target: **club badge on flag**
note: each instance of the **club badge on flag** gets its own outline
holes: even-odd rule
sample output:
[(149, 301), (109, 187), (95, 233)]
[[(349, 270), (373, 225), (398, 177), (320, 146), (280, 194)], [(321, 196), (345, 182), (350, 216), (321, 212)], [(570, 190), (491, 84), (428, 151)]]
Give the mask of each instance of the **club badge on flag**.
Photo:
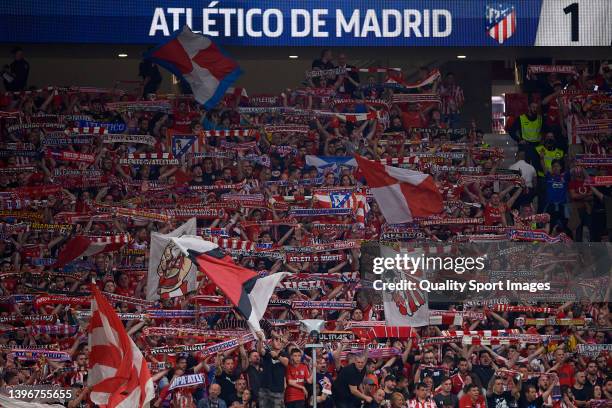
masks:
[(214, 108), (224, 96), (227, 90), (243, 72), (235, 61), (227, 56), (219, 47), (208, 38), (200, 34), (193, 33), (187, 25), (182, 30), (174, 34), (169, 41), (160, 45), (146, 55), (145, 57), (162, 66), (178, 77), (183, 79), (190, 85), (196, 100), (208, 109)]
[(173, 156), (180, 159), (182, 156), (188, 153), (194, 153), (199, 152), (199, 138), (197, 135), (179, 134), (172, 134), (171, 139), (171, 147)]
[[(383, 300), (385, 319), (388, 326), (401, 326), (418, 327), (425, 326), (430, 324), (430, 316), (427, 293), (418, 289), (414, 290), (405, 290), (387, 291), (383, 292)], [(414, 281), (418, 287), (418, 282), (423, 277), (421, 271), (412, 276), (408, 271), (393, 269), (383, 276), (385, 281), (391, 282)], [(381, 245), (381, 256), (385, 258), (395, 258), (398, 253), (388, 246)], [(419, 257), (425, 252), (421, 249), (421, 253), (416, 252), (411, 254), (412, 257)]]
[(196, 218), (192, 218), (184, 224), (168, 234), (161, 234), (154, 232), (151, 235), (151, 246), (147, 279), (147, 300), (154, 300), (171, 298), (185, 295), (187, 293), (195, 290), (197, 285), (196, 274), (197, 269), (188, 258), (184, 257), (179, 249), (170, 238), (196, 234)]
[(494, 39), (500, 44), (502, 44), (510, 38), (516, 30), (516, 23), (517, 19), (515, 7), (513, 5), (502, 3), (495, 4), (487, 4), (485, 13), (486, 23), (485, 25), (487, 34)]
[(330, 193), (332, 208), (346, 208), (346, 205), (351, 195), (351, 193)]
[(370, 209), (366, 195), (355, 193), (351, 191), (334, 191), (327, 193), (317, 193), (313, 195), (314, 208), (339, 209), (352, 209), (356, 223), (364, 227), (365, 223), (365, 218)]

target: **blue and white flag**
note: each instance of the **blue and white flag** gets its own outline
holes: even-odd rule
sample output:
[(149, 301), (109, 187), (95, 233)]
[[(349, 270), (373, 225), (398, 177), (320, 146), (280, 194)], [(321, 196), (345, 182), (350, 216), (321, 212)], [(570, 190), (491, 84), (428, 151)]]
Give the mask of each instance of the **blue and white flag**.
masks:
[(357, 167), (357, 162), (353, 157), (347, 156), (326, 156), (306, 155), (306, 165), (309, 166), (316, 167), (318, 171), (319, 175), (324, 174), (331, 172), (338, 175), (342, 168), (353, 168)]
[(187, 153), (194, 153), (199, 151), (198, 135), (176, 134), (172, 136), (172, 153), (175, 158), (180, 158)]

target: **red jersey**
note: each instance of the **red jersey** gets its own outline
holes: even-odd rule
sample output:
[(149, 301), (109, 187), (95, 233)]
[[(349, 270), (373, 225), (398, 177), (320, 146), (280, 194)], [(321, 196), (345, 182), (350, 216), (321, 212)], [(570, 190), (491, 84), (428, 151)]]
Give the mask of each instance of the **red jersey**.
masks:
[(560, 116), (558, 103), (556, 99), (553, 100), (552, 99), (548, 105), (548, 108), (545, 119), (545, 123), (550, 126), (558, 125), (559, 123), (559, 116)]
[(401, 117), (402, 125), (406, 130), (410, 128), (421, 128), (425, 127), (424, 125), (423, 118), (420, 112), (406, 111), (408, 112), (402, 112)]
[(485, 225), (498, 225), (502, 223), (502, 217), (504, 216), (507, 209), (503, 203), (498, 207), (494, 207), (490, 204), (485, 205), (484, 213)]
[(182, 134), (189, 134), (191, 131), (191, 122), (195, 119), (200, 115), (196, 112), (186, 112), (174, 111), (174, 124), (173, 128), (177, 133)]
[(460, 399), (459, 404), (459, 408), (486, 408), (486, 403), (484, 398), (483, 395), (479, 395), (476, 401), (473, 401), (470, 395), (466, 394)]
[(584, 181), (585, 180), (571, 180), (568, 185), (568, 189), (576, 194), (583, 195), (592, 195), (592, 193), (589, 187), (585, 186)]
[(305, 364), (301, 363), (295, 366), (291, 364), (286, 368), (286, 374), (287, 386), (285, 392), (285, 402), (305, 401), (306, 397), (305, 393), (302, 390), (292, 386), (289, 386), (289, 381), (292, 380), (296, 381), (300, 386), (305, 386), (306, 381), (310, 376), (308, 367)]
[(179, 169), (174, 174), (176, 181), (176, 185), (184, 185), (188, 184), (191, 179), (191, 176)]
[(463, 192), (464, 189), (462, 185), (454, 184), (445, 180), (438, 183), (438, 187), (443, 196), (444, 199), (449, 200), (458, 200)]
[(566, 385), (569, 387), (573, 386), (574, 377), (575, 371), (571, 364), (564, 364), (556, 370), (559, 379), (559, 383), (561, 386)]
[(465, 385), (465, 377), (470, 376), (468, 375), (467, 375), (463, 377), (459, 372), (451, 377), (452, 386), (452, 390), (450, 391), (454, 394), (458, 394), (462, 390)]
[(115, 293), (119, 295), (126, 296), (133, 296), (133, 292), (134, 293), (131, 288), (127, 288), (125, 289), (118, 286), (117, 286), (115, 290)]

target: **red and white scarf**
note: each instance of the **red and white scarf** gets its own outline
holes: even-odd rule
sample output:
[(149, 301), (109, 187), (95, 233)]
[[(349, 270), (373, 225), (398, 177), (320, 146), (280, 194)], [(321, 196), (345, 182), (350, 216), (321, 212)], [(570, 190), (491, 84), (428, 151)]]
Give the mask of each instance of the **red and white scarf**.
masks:
[(264, 128), (267, 133), (280, 133), (307, 134), (309, 131), (309, 127), (304, 125), (271, 125), (269, 126), (265, 126)]
[(556, 308), (544, 307), (525, 306), (517, 305), (498, 304), (491, 307), (491, 310), (498, 312), (505, 312), (532, 313), (556, 313)]
[(214, 130), (202, 131), (202, 136), (207, 137), (249, 137), (256, 136), (259, 132), (255, 129), (232, 129), (230, 130)]
[(65, 133), (69, 135), (108, 135), (108, 129), (101, 127), (69, 127), (65, 129)]
[(612, 176), (593, 176), (586, 179), (584, 184), (590, 186), (608, 186), (612, 185)]
[(106, 109), (110, 111), (125, 112), (146, 111), (151, 112), (172, 112), (172, 104), (168, 101), (151, 101), (141, 100), (143, 101), (127, 102), (118, 102), (108, 103), (105, 105)]
[(429, 102), (436, 103), (440, 104), (441, 102), (440, 96), (437, 94), (394, 94), (392, 98), (393, 103), (414, 103)]
[(116, 134), (109, 134), (104, 136), (102, 142), (107, 144), (114, 143), (124, 143), (145, 144), (153, 147), (156, 143), (156, 139), (152, 136), (148, 135), (138, 135)]
[(578, 74), (575, 66), (571, 65), (528, 65), (527, 70), (527, 79), (533, 79), (535, 74), (547, 73), (551, 73), (566, 74), (570, 75), (577, 76)]
[(430, 85), (441, 78), (441, 74), (438, 69), (434, 69), (428, 73), (427, 77), (421, 80), (417, 81), (413, 83), (408, 83), (403, 80), (400, 75), (394, 75), (394, 73), (390, 72), (385, 82), (386, 85), (397, 85), (403, 88), (408, 89), (414, 89)]
[(119, 162), (126, 165), (179, 165), (179, 160), (174, 158), (170, 153), (134, 153), (132, 154), (128, 154), (128, 158), (121, 158)]
[(47, 157), (53, 158), (53, 159), (61, 161), (75, 162), (82, 163), (93, 164), (95, 160), (95, 156), (93, 154), (79, 153), (66, 150), (61, 151), (47, 151), (46, 153)]
[(418, 224), (422, 226), (441, 225), (463, 225), (480, 224), (484, 224), (484, 218), (480, 217), (476, 218), (469, 218), (464, 217), (460, 218), (440, 218), (436, 219), (420, 220)]

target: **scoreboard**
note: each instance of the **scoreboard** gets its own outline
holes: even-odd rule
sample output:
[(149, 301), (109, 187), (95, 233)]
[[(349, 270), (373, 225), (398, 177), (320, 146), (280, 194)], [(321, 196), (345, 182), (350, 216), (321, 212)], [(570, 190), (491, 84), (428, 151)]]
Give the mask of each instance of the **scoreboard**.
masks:
[(32, 0), (2, 0), (0, 4), (0, 41), (14, 43), (126, 43), (136, 44), (157, 43), (187, 25), (225, 45), (260, 46), (432, 46), (458, 47), (469, 46), (497, 47), (510, 46), (612, 46), (612, 0), (308, 0)]
[(612, 46), (612, 1), (583, 0), (579, 1), (553, 0), (543, 0), (538, 25), (538, 30), (533, 46)]

